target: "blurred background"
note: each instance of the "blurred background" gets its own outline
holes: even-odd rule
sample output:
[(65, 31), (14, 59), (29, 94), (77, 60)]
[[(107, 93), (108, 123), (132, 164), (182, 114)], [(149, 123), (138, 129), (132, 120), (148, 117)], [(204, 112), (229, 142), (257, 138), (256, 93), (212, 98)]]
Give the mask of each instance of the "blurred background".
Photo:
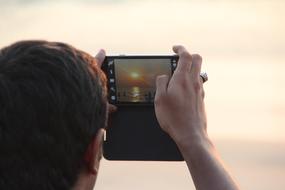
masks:
[[(0, 0), (0, 48), (19, 40), (30, 39), (42, 39), (69, 43), (94, 55), (102, 47), (110, 54), (172, 54), (171, 47), (175, 44), (183, 44), (193, 53), (200, 53), (203, 57), (203, 70), (208, 72), (209, 80), (204, 86), (206, 93), (206, 105), (208, 117), (208, 131), (223, 159), (242, 189), (255, 190), (283, 190), (285, 186), (285, 56), (285, 2), (281, 0), (188, 0), (78, 0)], [(148, 189), (162, 189), (166, 190), (177, 189), (185, 190), (194, 188), (185, 164), (181, 162), (112, 162), (103, 160), (95, 189), (105, 190), (110, 189), (124, 190), (131, 189), (141, 190)]]

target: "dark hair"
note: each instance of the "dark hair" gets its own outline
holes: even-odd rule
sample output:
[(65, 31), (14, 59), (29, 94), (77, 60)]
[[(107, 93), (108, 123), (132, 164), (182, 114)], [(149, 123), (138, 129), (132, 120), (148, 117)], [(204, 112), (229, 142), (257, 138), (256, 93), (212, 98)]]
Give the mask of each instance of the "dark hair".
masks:
[(72, 188), (84, 164), (84, 154), (99, 128), (104, 128), (106, 117), (106, 79), (93, 57), (64, 43), (41, 41), (21, 41), (0, 50), (0, 189), (14, 190), (19, 189), (33, 189), (48, 190), (55, 189), (66, 190)]

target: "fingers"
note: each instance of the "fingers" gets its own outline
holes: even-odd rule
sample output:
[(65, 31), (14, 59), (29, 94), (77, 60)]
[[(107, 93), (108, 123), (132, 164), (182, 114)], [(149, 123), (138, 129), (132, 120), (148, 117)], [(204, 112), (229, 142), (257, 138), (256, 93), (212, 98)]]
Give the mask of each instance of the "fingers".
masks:
[(109, 115), (111, 113), (113, 113), (117, 111), (117, 107), (113, 105), (108, 103), (108, 111)]
[(190, 72), (191, 67), (192, 63), (192, 57), (190, 53), (186, 50), (184, 46), (178, 45), (174, 46), (173, 45), (173, 50), (179, 57), (178, 65), (177, 66), (176, 70), (180, 72), (186, 71)]
[(203, 82), (204, 82), (202, 77), (200, 76), (202, 63), (202, 58), (201, 56), (197, 54), (193, 54), (192, 57), (192, 65), (190, 73), (190, 75), (194, 83), (194, 85), (196, 92), (200, 93), (202, 97), (203, 100), (205, 96), (205, 93), (203, 87)]
[(157, 76), (156, 81), (156, 90), (155, 101), (159, 99), (161, 96), (167, 92), (167, 89), (169, 77), (166, 75), (159, 75), (161, 76)]
[(99, 67), (101, 67), (103, 62), (105, 58), (105, 54), (106, 54), (104, 49), (103, 49), (99, 50), (99, 51), (95, 57), (97, 63)]
[[(190, 73), (191, 73), (191, 77), (193, 77), (195, 79), (201, 80), (202, 78), (200, 77), (201, 69), (202, 62), (202, 58), (201, 56), (197, 54), (193, 54), (192, 57), (192, 65)], [(203, 79), (202, 82), (203, 84)]]

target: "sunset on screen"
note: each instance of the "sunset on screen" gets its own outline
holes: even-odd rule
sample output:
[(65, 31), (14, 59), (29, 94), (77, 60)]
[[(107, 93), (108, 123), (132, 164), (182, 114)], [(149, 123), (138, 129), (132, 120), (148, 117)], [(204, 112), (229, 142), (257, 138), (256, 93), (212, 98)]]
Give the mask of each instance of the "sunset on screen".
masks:
[(150, 102), (154, 100), (155, 92), (155, 85), (156, 77), (160, 75), (166, 75), (171, 76), (171, 64), (169, 59), (117, 59), (115, 62), (115, 73), (117, 88), (117, 95), (118, 101), (125, 102)]

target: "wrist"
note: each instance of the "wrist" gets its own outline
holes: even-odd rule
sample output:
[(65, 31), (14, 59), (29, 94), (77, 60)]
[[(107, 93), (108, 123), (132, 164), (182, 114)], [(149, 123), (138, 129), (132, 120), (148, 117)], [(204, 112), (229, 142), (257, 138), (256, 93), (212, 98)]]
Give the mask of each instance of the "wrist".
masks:
[(208, 136), (206, 131), (200, 131), (202, 132), (198, 132), (195, 134), (191, 133), (191, 135), (185, 137), (175, 141), (177, 145), (183, 156), (185, 156), (185, 154), (190, 155), (188, 154), (193, 155), (197, 152), (203, 149), (203, 150), (208, 149), (213, 149), (214, 147), (214, 146)]

